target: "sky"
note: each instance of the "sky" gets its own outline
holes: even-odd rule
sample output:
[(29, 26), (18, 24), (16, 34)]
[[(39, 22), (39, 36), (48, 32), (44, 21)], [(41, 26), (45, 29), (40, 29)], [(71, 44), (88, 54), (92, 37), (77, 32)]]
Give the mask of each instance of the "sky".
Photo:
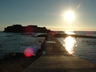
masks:
[[(22, 26), (33, 25), (37, 25), (41, 27), (45, 27), (49, 29), (58, 31), (61, 30), (59, 31), (69, 30), (86, 31), (96, 31), (96, 7), (95, 9), (96, 5), (96, 0), (0, 0), (0, 31), (3, 31), (5, 27), (10, 26), (14, 24), (21, 24)], [(72, 11), (74, 12), (74, 16), (75, 16), (73, 21), (69, 22), (64, 18), (64, 13), (68, 11)]]

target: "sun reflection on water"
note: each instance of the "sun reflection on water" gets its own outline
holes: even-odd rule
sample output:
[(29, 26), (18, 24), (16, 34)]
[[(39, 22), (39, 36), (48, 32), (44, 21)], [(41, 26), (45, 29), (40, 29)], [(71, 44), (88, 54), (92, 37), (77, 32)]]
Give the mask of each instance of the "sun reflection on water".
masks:
[(65, 47), (67, 51), (71, 54), (73, 54), (74, 53), (73, 48), (76, 42), (76, 41), (73, 37), (69, 36), (67, 37), (66, 37), (64, 41), (65, 43)]
[(75, 34), (72, 30), (68, 30), (64, 32), (69, 35), (74, 35)]

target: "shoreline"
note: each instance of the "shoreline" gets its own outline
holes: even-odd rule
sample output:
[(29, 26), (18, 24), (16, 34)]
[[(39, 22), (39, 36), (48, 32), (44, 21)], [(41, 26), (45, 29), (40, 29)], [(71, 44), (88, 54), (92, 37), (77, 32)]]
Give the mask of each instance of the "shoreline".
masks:
[[(36, 56), (27, 57), (24, 55), (24, 53), (10, 53), (4, 57), (0, 59), (0, 72), (22, 72), (26, 67), (28, 67), (30, 64), (32, 64), (34, 61), (36, 61), (42, 54), (44, 49), (44, 42), (45, 42), (45, 40), (41, 43), (41, 48), (37, 50)], [(45, 38), (46, 39), (46, 38)]]
[(0, 60), (0, 72), (21, 72), (32, 63), (40, 57), (42, 53), (40, 53), (44, 51), (42, 50), (43, 49), (39, 50), (37, 55), (35, 56), (27, 57), (22, 53), (16, 53), (19, 55), (15, 56), (7, 56)]
[[(42, 44), (41, 42), (41, 49), (37, 51), (37, 55), (36, 53), (37, 56), (33, 56), (28, 58), (23, 55), (25, 54), (19, 53), (18, 52), (18, 56), (16, 55), (18, 57), (14, 57), (14, 53), (12, 58), (11, 56), (8, 61), (8, 57), (5, 58), (5, 61), (1, 61), (0, 59), (0, 72), (21, 72), (31, 64), (39, 58), (42, 54), (45, 47), (45, 42), (48, 36), (46, 36), (44, 41), (43, 42)], [(61, 43), (60, 44), (59, 42), (60, 46), (62, 46)], [(57, 39), (56, 40), (57, 42)], [(50, 40), (49, 39), (49, 41), (50, 41)], [(54, 39), (54, 41), (55, 41), (55, 40)], [(6, 59), (7, 59), (7, 60), (6, 61)]]

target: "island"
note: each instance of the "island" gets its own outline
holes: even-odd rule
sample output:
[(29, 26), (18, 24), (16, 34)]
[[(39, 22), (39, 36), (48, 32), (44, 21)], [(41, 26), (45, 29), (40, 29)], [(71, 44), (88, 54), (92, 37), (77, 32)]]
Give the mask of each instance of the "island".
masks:
[(46, 29), (46, 27), (38, 27), (37, 25), (33, 25), (23, 26), (19, 24), (18, 24), (11, 26), (7, 26), (4, 30), (4, 32), (10, 32), (14, 33), (25, 32), (32, 32), (43, 33), (47, 33), (51, 30)]

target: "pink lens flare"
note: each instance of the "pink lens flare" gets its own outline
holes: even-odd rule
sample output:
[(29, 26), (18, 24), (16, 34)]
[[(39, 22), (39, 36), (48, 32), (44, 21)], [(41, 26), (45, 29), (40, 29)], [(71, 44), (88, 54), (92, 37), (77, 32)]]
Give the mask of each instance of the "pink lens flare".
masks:
[(50, 31), (49, 34), (53, 36), (54, 36), (58, 33), (55, 31)]
[(87, 31), (85, 32), (87, 36), (91, 36), (95, 33), (91, 31)]
[(34, 51), (31, 47), (27, 47), (24, 51), (24, 55), (27, 57), (31, 57), (34, 53)]
[(33, 26), (30, 25), (25, 28), (25, 33), (32, 32), (33, 32), (34, 29)]

